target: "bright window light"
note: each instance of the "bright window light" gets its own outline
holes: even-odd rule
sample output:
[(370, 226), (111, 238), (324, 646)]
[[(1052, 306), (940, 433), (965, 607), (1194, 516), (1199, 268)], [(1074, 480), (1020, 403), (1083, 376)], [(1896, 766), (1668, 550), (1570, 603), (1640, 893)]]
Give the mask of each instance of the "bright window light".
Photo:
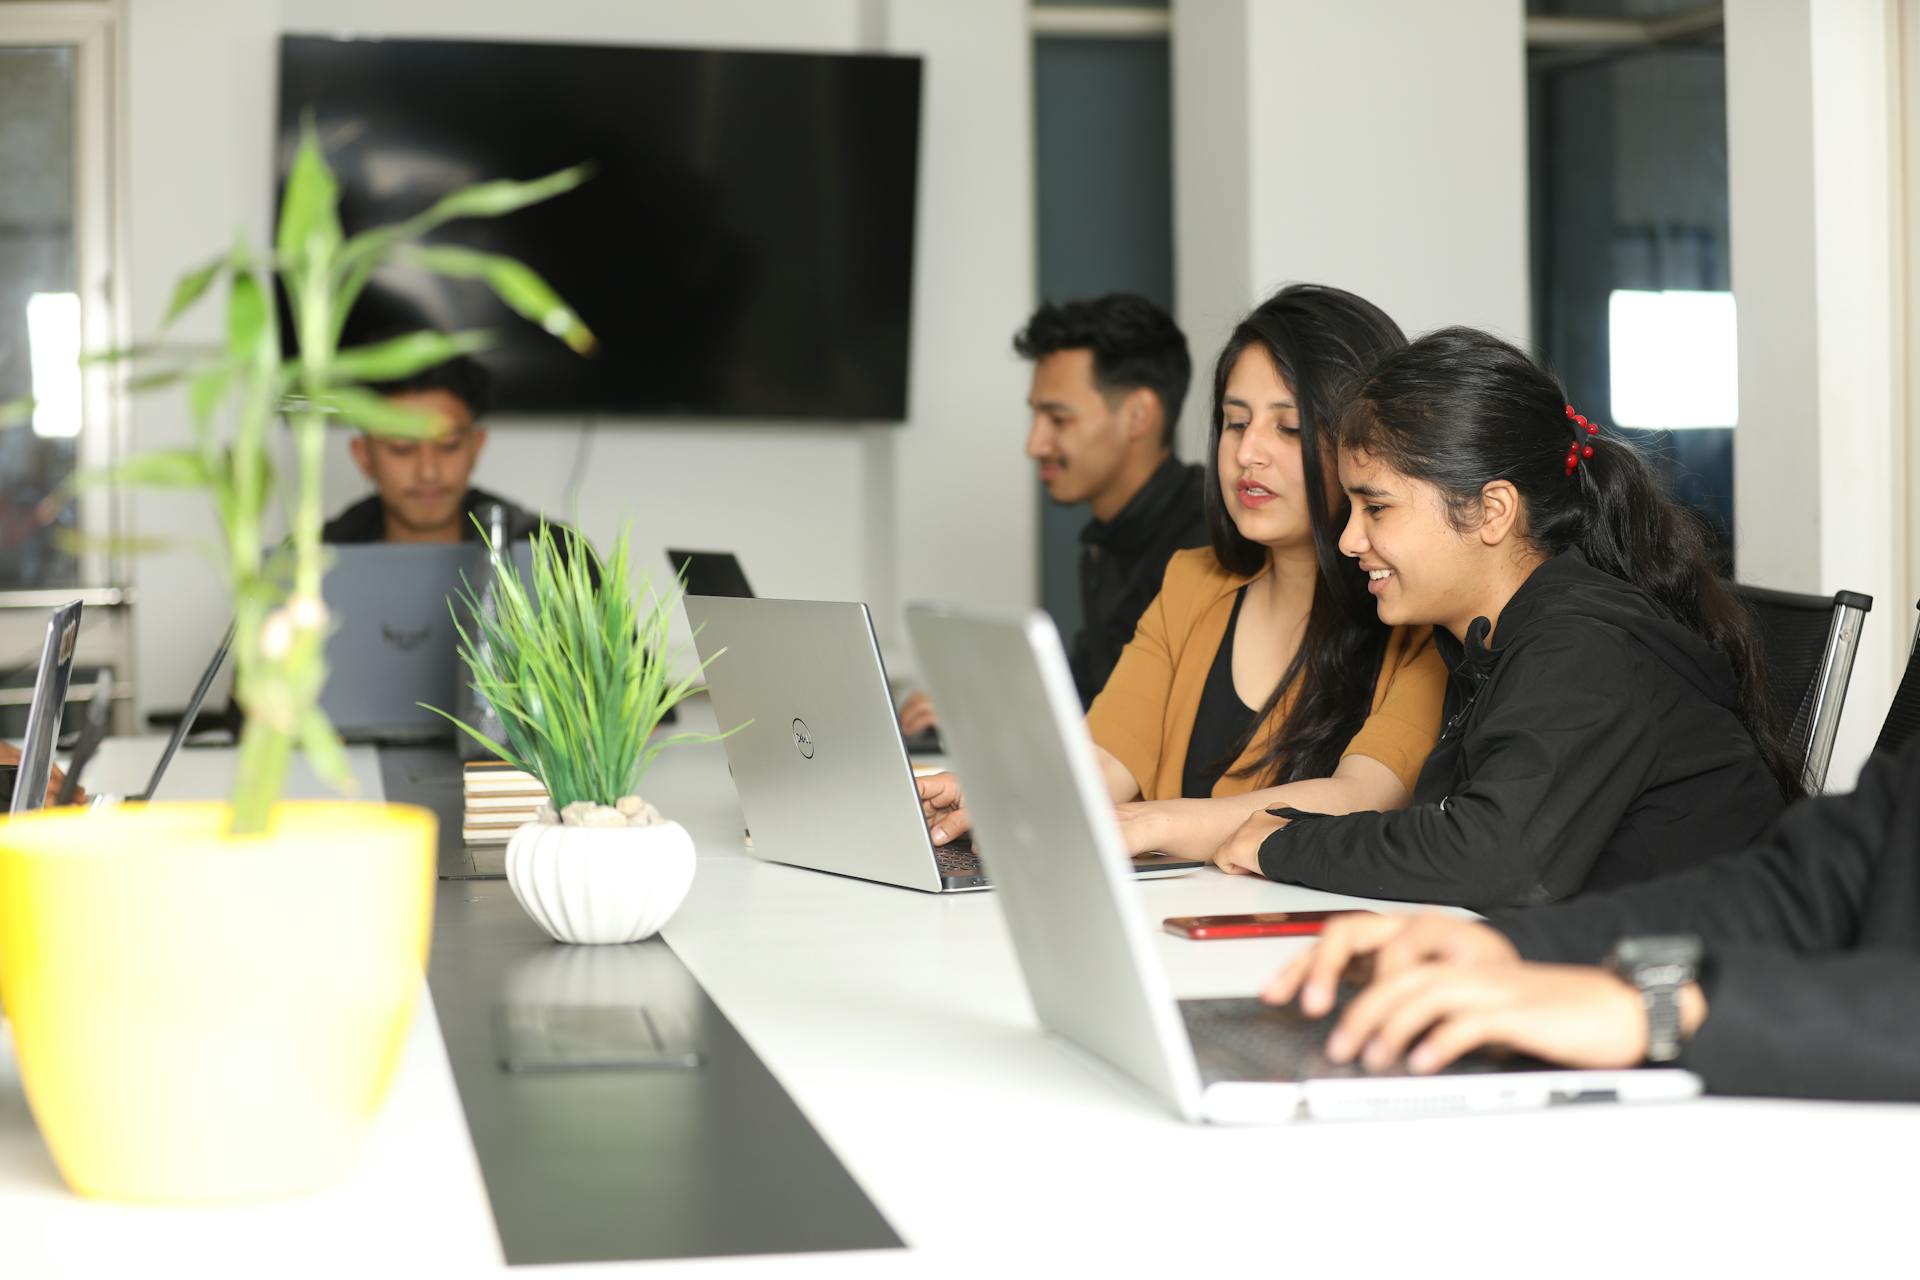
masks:
[(1737, 330), (1735, 301), (1731, 292), (1615, 290), (1610, 296), (1611, 404), (1614, 423), (1622, 426), (1665, 429), (1733, 427), (1738, 421)]
[(81, 375), (81, 318), (79, 297), (72, 293), (36, 293), (29, 296), (26, 309), (32, 391), (35, 403), (31, 425), (36, 435), (48, 438), (74, 438), (80, 434), (82, 418)]

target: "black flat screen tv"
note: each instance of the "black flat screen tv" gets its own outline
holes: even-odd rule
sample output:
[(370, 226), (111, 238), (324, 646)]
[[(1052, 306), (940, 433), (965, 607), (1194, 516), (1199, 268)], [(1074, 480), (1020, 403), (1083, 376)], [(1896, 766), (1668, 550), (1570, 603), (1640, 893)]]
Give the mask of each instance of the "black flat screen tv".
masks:
[(282, 185), (296, 148), (301, 115), (310, 110), (340, 182), (346, 232), (405, 218), (465, 182), (505, 177), (530, 179), (584, 160), (597, 165), (595, 177), (572, 193), (501, 218), (456, 223), (430, 239), (515, 255), (553, 284), (601, 340), (598, 353), (584, 360), (503, 308), (480, 281), (445, 281), (393, 268), (377, 276), (346, 338), (416, 327), (499, 329), (503, 341), (485, 355), (501, 411), (898, 421), (905, 418), (922, 63), (914, 57), (288, 36), (281, 44), (278, 157)]

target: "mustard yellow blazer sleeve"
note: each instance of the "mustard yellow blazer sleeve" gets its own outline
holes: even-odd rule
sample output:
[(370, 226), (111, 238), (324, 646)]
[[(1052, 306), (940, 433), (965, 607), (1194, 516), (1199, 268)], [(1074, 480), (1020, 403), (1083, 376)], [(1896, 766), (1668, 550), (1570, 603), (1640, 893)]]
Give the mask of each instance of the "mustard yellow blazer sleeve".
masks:
[(1175, 668), (1169, 633), (1165, 579), (1162, 588), (1142, 614), (1109, 679), (1088, 710), (1087, 725), (1094, 742), (1117, 758), (1128, 769), (1145, 794), (1150, 794), (1159, 764)]
[(1370, 715), (1342, 752), (1342, 758), (1360, 754), (1392, 769), (1411, 795), (1417, 778), (1439, 735), (1448, 672), (1432, 640), (1431, 627), (1397, 627), (1388, 643), (1376, 685)]

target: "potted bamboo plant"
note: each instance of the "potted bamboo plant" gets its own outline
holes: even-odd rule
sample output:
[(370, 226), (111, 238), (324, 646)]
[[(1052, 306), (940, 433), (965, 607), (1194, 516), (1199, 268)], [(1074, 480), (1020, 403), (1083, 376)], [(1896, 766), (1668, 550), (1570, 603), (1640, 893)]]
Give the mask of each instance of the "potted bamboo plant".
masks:
[(629, 536), (623, 532), (595, 575), (586, 568), (594, 552), (576, 532), (542, 526), (532, 538), (531, 583), (522, 581), (512, 562), (496, 554), (494, 578), (484, 597), (468, 588), (465, 603), (471, 631), (454, 611), (472, 687), (498, 714), (504, 742), (434, 707), (502, 760), (538, 778), (550, 797), (538, 820), (521, 826), (508, 841), (507, 883), (524, 909), (557, 941), (575, 943), (627, 943), (655, 934), (683, 901), (694, 877), (695, 849), (685, 829), (637, 795), (639, 782), (662, 749), (680, 743), (714, 741), (725, 734), (679, 733), (660, 738), (654, 732), (671, 708), (696, 691), (706, 662), (677, 679), (666, 633), (678, 591), (659, 596), (643, 577), (637, 592), (629, 581)]
[[(144, 804), (92, 815), (67, 809), (0, 823), (0, 981), (26, 1095), (65, 1180), (84, 1195), (159, 1203), (286, 1195), (328, 1184), (348, 1169), (391, 1081), (418, 1002), (431, 920), (436, 825), (420, 808), (345, 801), (286, 803), (280, 797), (294, 751), (341, 788), (350, 783), (346, 752), (318, 706), (328, 614), (322, 595), (322, 455), (327, 424), (342, 422), (379, 434), (432, 437), (438, 421), (391, 405), (369, 388), (487, 345), (485, 333), (419, 334), (356, 349), (338, 346), (347, 317), (375, 269), (390, 260), (487, 283), (507, 305), (584, 354), (594, 340), (577, 316), (526, 266), (504, 257), (419, 240), (454, 218), (498, 216), (566, 192), (586, 176), (575, 168), (532, 182), (486, 182), (457, 191), (409, 221), (345, 236), (338, 217), (338, 188), (309, 121), (289, 177), (273, 247), (263, 261), (243, 243), (179, 280), (162, 329), (225, 283), (224, 343), (209, 348), (164, 341), (104, 356), (137, 390), (171, 383), (187, 388), (196, 430), (193, 445), (136, 455), (112, 474), (119, 483), (203, 490), (213, 497), (236, 617), (234, 695), (246, 713), (230, 804)], [(269, 431), (284, 417), (298, 464), (289, 480), (284, 544), (266, 531), (277, 482), (269, 461)], [(276, 277), (289, 299), (299, 355), (285, 359), (273, 300)]]

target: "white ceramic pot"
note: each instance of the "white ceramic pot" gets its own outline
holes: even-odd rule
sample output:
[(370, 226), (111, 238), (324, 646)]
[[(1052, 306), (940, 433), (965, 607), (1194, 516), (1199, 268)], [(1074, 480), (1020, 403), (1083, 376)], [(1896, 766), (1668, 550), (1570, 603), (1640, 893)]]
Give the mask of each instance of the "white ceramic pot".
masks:
[(660, 929), (684, 900), (694, 876), (695, 854), (692, 841), (680, 823), (668, 821), (645, 827), (600, 828), (531, 823), (520, 827), (509, 840), (506, 857), (507, 882), (523, 908), (557, 941), (573, 943), (627, 943), (651, 936)]

